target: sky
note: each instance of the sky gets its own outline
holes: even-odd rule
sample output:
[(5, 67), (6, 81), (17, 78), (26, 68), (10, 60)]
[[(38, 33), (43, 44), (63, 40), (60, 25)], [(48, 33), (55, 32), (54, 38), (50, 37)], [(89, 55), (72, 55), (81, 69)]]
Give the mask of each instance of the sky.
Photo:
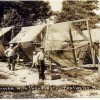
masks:
[(62, 7), (62, 4), (63, 0), (49, 0), (51, 7), (52, 10), (55, 11), (61, 11)]
[[(54, 11), (61, 11), (62, 7), (62, 4), (63, 0), (43, 0), (45, 1), (49, 1), (50, 5), (51, 5), (51, 9)], [(99, 15), (100, 15), (100, 9), (97, 10), (94, 10), (95, 13)], [(97, 1), (99, 1), (98, 6), (100, 8), (100, 0)]]
[(98, 5), (99, 9), (98, 10), (94, 10), (94, 12), (98, 15), (100, 15), (100, 0), (97, 1), (99, 1)]
[[(43, 0), (45, 1), (49, 1), (50, 5), (51, 5), (51, 9), (54, 11), (61, 11), (62, 7), (62, 4), (63, 0)], [(98, 4), (99, 9), (97, 10), (92, 10), (98, 15), (100, 15), (100, 0), (97, 1), (99, 1)], [(100, 23), (95, 24), (100, 27)]]
[(63, 0), (43, 0), (45, 1), (49, 1), (50, 5), (51, 5), (51, 9), (54, 11), (61, 11), (62, 7), (62, 4)]

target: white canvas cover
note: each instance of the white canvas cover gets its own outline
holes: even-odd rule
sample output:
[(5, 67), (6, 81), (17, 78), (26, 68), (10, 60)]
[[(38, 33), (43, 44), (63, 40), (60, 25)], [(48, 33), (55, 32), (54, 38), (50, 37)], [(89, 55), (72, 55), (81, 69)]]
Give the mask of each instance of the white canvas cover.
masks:
[[(40, 25), (27, 27), (23, 27), (19, 34), (13, 39), (12, 39), (10, 43), (19, 43), (19, 42), (21, 43), (21, 47), (29, 59), (32, 60), (32, 53), (34, 49), (32, 43), (28, 41), (34, 41), (34, 39), (36, 39), (38, 34), (41, 33), (44, 28), (48, 29), (47, 30), (45, 33), (46, 39), (43, 40), (43, 42), (45, 46), (45, 50), (58, 50), (62, 49), (62, 44), (65, 43), (63, 44), (67, 43), (64, 41), (69, 41), (70, 37), (69, 39), (69, 31), (70, 27), (69, 26), (69, 22), (62, 22), (64, 23), (60, 23), (48, 25)], [(72, 51), (71, 51), (68, 53), (68, 51), (63, 57), (63, 59), (66, 64), (69, 62), (70, 62), (70, 56), (72, 60), (72, 64), (74, 62), (73, 60)], [(73, 37), (78, 40), (82, 40), (84, 39), (81, 35), (77, 34), (77, 32), (71, 25), (71, 31), (73, 31)], [(54, 54), (52, 59), (55, 60), (57, 60), (55, 59), (59, 57), (58, 56), (57, 54), (55, 55)], [(77, 38), (77, 35), (79, 35), (79, 38)], [(60, 57), (58, 62), (60, 62), (61, 58), (60, 60)], [(66, 55), (67, 53), (69, 54), (67, 55)], [(62, 60), (61, 63), (63, 63)], [(70, 55), (69, 57), (67, 56)], [(57, 57), (55, 58), (53, 57)]]
[(12, 27), (5, 27), (0, 29), (0, 38), (2, 36), (13, 28), (15, 26), (10, 26)]
[[(98, 29), (91, 29), (90, 32), (92, 38), (92, 42), (100, 42), (100, 28), (96, 28)], [(89, 38), (89, 35), (88, 30), (84, 30), (83, 33), (83, 34)]]
[(33, 55), (32, 51), (33, 53), (34, 47), (31, 42), (33, 41), (37, 42), (35, 40), (37, 36), (38, 38), (39, 33), (43, 32), (41, 31), (47, 26), (45, 25), (38, 25), (36, 26), (23, 27), (19, 33), (14, 37), (16, 38), (14, 38), (9, 42), (12, 43), (21, 43), (21, 45), (20, 45), (24, 52), (27, 57), (32, 61), (33, 56), (31, 55)]
[[(15, 26), (10, 26), (12, 27), (6, 27), (0, 28), (0, 37), (1, 37), (13, 28)], [(4, 44), (3, 46), (1, 39), (0, 42), (0, 57), (4, 57), (6, 55), (4, 53), (5, 49)]]
[(67, 41), (71, 41), (70, 40), (69, 32), (71, 28), (71, 31), (73, 38), (74, 41), (81, 41), (85, 39), (79, 34), (78, 33), (72, 26), (70, 22), (64, 22), (62, 23), (52, 24), (47, 26), (48, 28), (46, 37), (45, 46), (45, 50), (59, 50), (63, 48), (62, 45), (63, 47), (63, 42)]
[(16, 43), (29, 42), (34, 40), (38, 34), (42, 31), (45, 26), (46, 25), (39, 25), (35, 26), (23, 27), (19, 33), (14, 37), (16, 38), (14, 38), (9, 42), (12, 43)]
[(1, 39), (0, 41), (0, 57), (6, 56), (5, 55), (4, 53), (5, 49), (2, 43), (1, 44)]

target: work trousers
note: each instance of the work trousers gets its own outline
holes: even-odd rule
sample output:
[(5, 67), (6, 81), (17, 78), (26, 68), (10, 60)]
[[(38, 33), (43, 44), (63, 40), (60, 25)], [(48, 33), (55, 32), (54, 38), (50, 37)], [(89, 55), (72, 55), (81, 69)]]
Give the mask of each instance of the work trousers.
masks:
[(45, 73), (44, 75), (45, 69), (45, 65), (44, 60), (40, 60), (40, 62), (38, 66), (39, 68), (38, 67), (39, 73), (39, 79), (40, 79), (44, 80), (45, 78)]
[(12, 56), (8, 58), (8, 65), (10, 71), (12, 69), (14, 72), (15, 68), (15, 58)]

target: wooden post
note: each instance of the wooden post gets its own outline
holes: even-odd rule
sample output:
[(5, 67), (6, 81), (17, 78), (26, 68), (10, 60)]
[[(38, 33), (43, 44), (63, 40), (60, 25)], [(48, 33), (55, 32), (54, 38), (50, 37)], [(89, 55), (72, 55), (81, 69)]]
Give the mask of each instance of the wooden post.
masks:
[(41, 43), (43, 40), (43, 36), (42, 32), (40, 33), (41, 37)]
[(86, 21), (88, 31), (89, 37), (90, 47), (92, 59), (93, 64), (95, 67), (95, 61), (94, 50), (92, 44), (93, 44), (91, 35), (89, 25), (88, 18)]
[(51, 56), (49, 51), (49, 55), (50, 65), (50, 71), (52, 71), (52, 64), (50, 56)]
[(20, 61), (19, 53), (17, 53), (17, 67), (19, 64), (19, 59)]
[[(51, 73), (52, 68), (52, 64), (51, 60), (50, 55), (51, 52), (49, 50), (49, 57), (50, 65), (50, 69), (49, 69)], [(46, 39), (48, 39), (48, 25), (47, 23), (46, 35)], [(47, 44), (46, 43), (46, 45), (47, 45)]]
[(12, 28), (11, 39), (11, 41), (14, 37), (14, 28)]
[(70, 21), (71, 22), (79, 22), (86, 21), (86, 19), (82, 19), (78, 20)]
[(69, 28), (69, 33), (71, 45), (73, 56), (75, 64), (76, 62), (76, 58), (75, 51), (73, 43), (73, 39), (71, 31), (71, 26), (69, 24), (70, 28), (69, 26), (70, 30)]
[[(97, 59), (98, 57), (98, 74), (100, 78), (100, 55), (99, 53)], [(100, 46), (99, 49), (100, 51)]]

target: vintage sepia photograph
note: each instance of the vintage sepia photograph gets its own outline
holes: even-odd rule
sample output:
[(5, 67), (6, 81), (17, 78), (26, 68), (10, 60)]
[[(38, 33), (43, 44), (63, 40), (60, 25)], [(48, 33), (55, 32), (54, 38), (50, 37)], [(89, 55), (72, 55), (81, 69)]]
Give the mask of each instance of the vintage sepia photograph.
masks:
[(0, 0), (0, 99), (27, 99), (50, 98), (81, 98), (100, 97), (100, 0), (33, 0), (29, 1), (25, 0)]

